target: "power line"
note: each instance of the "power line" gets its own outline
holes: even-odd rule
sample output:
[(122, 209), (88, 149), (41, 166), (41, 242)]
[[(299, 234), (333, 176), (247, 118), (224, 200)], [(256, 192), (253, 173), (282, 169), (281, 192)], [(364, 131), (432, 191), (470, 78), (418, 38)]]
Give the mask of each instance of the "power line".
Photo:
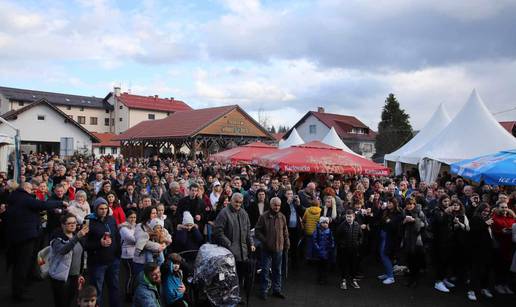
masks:
[(493, 113), (493, 115), (496, 115), (509, 112), (515, 110), (516, 110), (516, 107), (513, 107), (513, 108), (497, 112)]

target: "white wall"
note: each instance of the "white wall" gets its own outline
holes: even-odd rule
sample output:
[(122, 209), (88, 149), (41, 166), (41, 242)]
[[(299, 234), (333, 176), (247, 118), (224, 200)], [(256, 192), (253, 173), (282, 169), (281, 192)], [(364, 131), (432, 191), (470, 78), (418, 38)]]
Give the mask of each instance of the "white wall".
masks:
[[(315, 141), (321, 141), (326, 135), (330, 129), (315, 117), (311, 114), (303, 123), (296, 128), (300, 137), (306, 142)], [(310, 125), (316, 125), (316, 133), (311, 135), (309, 129)]]
[(113, 147), (105, 147), (104, 146), (105, 150), (104, 154), (101, 154), (100, 151), (100, 147), (93, 147), (93, 154), (97, 157), (104, 155), (110, 155), (116, 158), (120, 153), (121, 148), (120, 147), (116, 148), (117, 153), (115, 155), (113, 152)]
[[(108, 113), (106, 113), (106, 109), (88, 108), (83, 108), (82, 112), (80, 107), (72, 107), (68, 110), (67, 106), (56, 106), (67, 115), (72, 115), (74, 120), (78, 122), (78, 116), (85, 116), (85, 124), (81, 124), (89, 131), (101, 133), (107, 133), (111, 132), (110, 130), (110, 126), (106, 126), (104, 121), (106, 117), (109, 119), (111, 115), (111, 111)], [(90, 117), (97, 117), (97, 125), (90, 125)]]
[[(18, 115), (17, 120), (11, 120), (10, 123), (17, 127), (20, 131), (21, 141), (44, 142), (60, 142), (60, 137), (72, 137), (74, 140), (74, 151), (86, 147), (90, 152), (92, 143), (89, 136), (72, 123), (65, 123), (65, 119), (54, 110), (44, 104), (40, 104)], [(0, 124), (0, 133), (6, 134), (10, 136), (14, 136), (14, 131), (5, 124)], [(37, 119), (38, 115), (42, 115), (46, 118), (42, 120)]]
[(166, 111), (141, 110), (137, 109), (130, 109), (129, 112), (129, 127), (132, 127), (141, 122), (149, 120), (148, 115), (150, 114), (154, 114), (155, 116), (155, 120), (166, 118), (168, 116)]
[[(129, 128), (130, 128), (129, 123), (129, 112), (128, 108), (112, 95), (108, 101), (109, 103), (113, 103), (114, 105), (114, 124), (115, 128), (114, 130), (116, 134), (119, 134), (125, 131)], [(121, 105), (122, 109), (119, 109)], [(122, 121), (120, 121), (120, 118), (122, 118)]]

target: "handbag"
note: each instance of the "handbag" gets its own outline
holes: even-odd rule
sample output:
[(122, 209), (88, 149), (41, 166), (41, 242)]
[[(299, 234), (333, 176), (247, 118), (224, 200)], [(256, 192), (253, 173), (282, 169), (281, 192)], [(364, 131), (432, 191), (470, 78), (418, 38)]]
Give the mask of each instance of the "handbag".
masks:
[(49, 269), (49, 263), (51, 251), (51, 249), (49, 245), (38, 252), (37, 256), (37, 260), (36, 273), (41, 279), (45, 279), (48, 275)]

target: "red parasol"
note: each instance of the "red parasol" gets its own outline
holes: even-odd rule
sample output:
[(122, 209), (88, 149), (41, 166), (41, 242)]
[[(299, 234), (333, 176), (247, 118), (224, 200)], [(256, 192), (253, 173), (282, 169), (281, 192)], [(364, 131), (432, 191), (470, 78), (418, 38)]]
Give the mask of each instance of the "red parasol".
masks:
[(241, 162), (249, 163), (258, 157), (266, 155), (274, 152), (278, 150), (278, 148), (274, 146), (262, 143), (258, 141), (259, 142), (252, 143), (245, 145), (233, 148), (210, 156), (211, 160), (220, 162), (225, 163), (230, 162), (234, 164)]
[(279, 170), (293, 172), (323, 173), (346, 174), (373, 175), (377, 175), (384, 176), (389, 175), (390, 171), (388, 168), (361, 157), (344, 151), (335, 147), (324, 144), (318, 141), (313, 141), (302, 145), (294, 146), (279, 150), (273, 153), (263, 156), (255, 161), (258, 165), (269, 168)]

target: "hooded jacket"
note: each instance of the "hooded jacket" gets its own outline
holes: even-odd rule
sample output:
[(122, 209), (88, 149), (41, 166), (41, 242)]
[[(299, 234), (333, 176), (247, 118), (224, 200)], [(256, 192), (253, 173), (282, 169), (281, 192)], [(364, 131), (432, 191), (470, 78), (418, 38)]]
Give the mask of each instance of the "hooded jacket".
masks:
[(134, 295), (133, 307), (161, 307), (160, 300), (160, 294), (159, 290), (157, 286), (151, 283), (144, 273), (145, 272), (141, 272), (137, 278), (138, 283)]
[(320, 217), (321, 212), (321, 208), (316, 206), (312, 206), (308, 208), (305, 211), (303, 218), (305, 234), (308, 235), (312, 235), (315, 230)]
[[(83, 256), (83, 249), (82, 244), (83, 244), (76, 234), (71, 238), (67, 237), (62, 231), (59, 231), (54, 239), (50, 243), (49, 272), (49, 276), (54, 279), (65, 282), (67, 281), (71, 270), (76, 273), (80, 273)], [(79, 267), (71, 268), (74, 258)]]
[[(110, 265), (115, 259), (120, 258), (121, 252), (121, 241), (119, 232), (114, 218), (108, 215), (102, 220), (98, 217), (96, 213), (93, 213), (84, 218), (90, 221), (89, 224), (89, 231), (86, 238), (86, 250), (88, 253), (88, 266), (93, 265)], [(101, 245), (101, 238), (107, 233), (111, 234), (112, 244), (106, 248)]]

